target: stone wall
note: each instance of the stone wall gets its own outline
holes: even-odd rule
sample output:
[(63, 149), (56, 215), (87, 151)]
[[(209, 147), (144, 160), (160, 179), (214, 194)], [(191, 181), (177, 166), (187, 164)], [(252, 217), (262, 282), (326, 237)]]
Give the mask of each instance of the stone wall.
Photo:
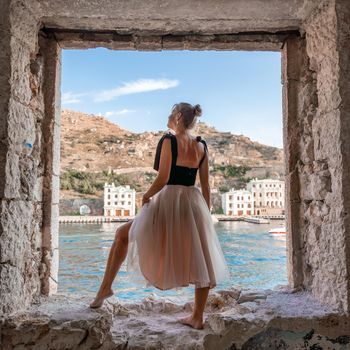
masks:
[(310, 69), (313, 73), (317, 88), (317, 107), (308, 129), (314, 146), (309, 162), (304, 161), (300, 168), (305, 178), (305, 185), (301, 192), (301, 198), (303, 202), (304, 222), (304, 229), (302, 233), (304, 268), (304, 284), (310, 288), (315, 295), (328, 302), (339, 304), (342, 308), (347, 309), (348, 305), (347, 275), (345, 247), (345, 234), (343, 224), (344, 210), (342, 198), (342, 155), (340, 135), (341, 131), (341, 117), (339, 110), (340, 99), (338, 86), (339, 80), (339, 68), (337, 44), (337, 21), (334, 2), (330, 2), (324, 5), (309, 18), (306, 24), (307, 54), (309, 58)]
[[(307, 288), (319, 299), (336, 306), (349, 313), (350, 229), (349, 215), (350, 197), (349, 175), (350, 171), (349, 132), (350, 91), (349, 86), (349, 2), (344, 0), (316, 1), (311, 0), (286, 2), (275, 0), (258, 0), (250, 7), (242, 0), (219, 2), (214, 8), (211, 1), (178, 2), (178, 6), (161, 6), (159, 1), (149, 1), (143, 12), (138, 9), (145, 4), (139, 1), (94, 1), (85, 6), (79, 1), (46, 1), (3, 0), (0, 5), (0, 70), (0, 197), (0, 292), (1, 314), (25, 307), (42, 294), (55, 293), (57, 286), (60, 101), (60, 46), (79, 48), (101, 46), (119, 49), (157, 50), (164, 49), (224, 50), (243, 49), (279, 50), (283, 45), (284, 119), (284, 132), (286, 168), (287, 212), (289, 229), (288, 240), (288, 265), (290, 285)], [(296, 37), (299, 29), (302, 36)]]
[(340, 99), (340, 103), (337, 107), (340, 115), (340, 149), (342, 156), (341, 168), (342, 172), (341, 182), (342, 186), (342, 194), (341, 199), (343, 207), (341, 212), (342, 218), (342, 233), (344, 236), (344, 242), (345, 258), (344, 267), (346, 271), (344, 274), (345, 279), (342, 289), (347, 291), (347, 301), (343, 302), (347, 304), (347, 310), (350, 315), (350, 218), (349, 214), (350, 208), (350, 140), (350, 87), (350, 3), (346, 0), (341, 0), (336, 2), (337, 28), (337, 47), (339, 71), (338, 72), (338, 86)]
[(41, 249), (42, 245), (41, 229), (42, 221), (42, 178), (44, 169), (42, 159), (42, 123), (44, 116), (44, 106), (42, 98), (42, 93), (39, 88), (42, 77), (42, 63), (37, 55), (38, 51), (39, 10), (36, 1), (31, 1), (31, 7), (27, 7), (27, 2), (6, 0), (1, 2), (0, 9), (0, 68), (1, 72), (0, 85), (0, 135), (1, 139), (0, 148), (0, 199), (0, 315), (25, 306), (41, 294), (40, 276), (42, 269), (41, 261), (42, 257)]
[(60, 106), (61, 98), (60, 94), (61, 76), (61, 49), (52, 36), (47, 36), (40, 33), (40, 53), (43, 57), (44, 75), (42, 86), (45, 109), (45, 115), (42, 128), (43, 136), (43, 143), (42, 158), (44, 166), (42, 197), (43, 205), (42, 238), (42, 271), (41, 278), (42, 294), (48, 295), (57, 292), (58, 270), (59, 257), (58, 254), (58, 241), (59, 227), (58, 223), (59, 213), (59, 184), (60, 162)]
[(2, 73), (0, 89), (1, 93), (0, 97), (1, 125), (0, 168), (3, 173), (0, 183), (1, 206), (0, 229), (0, 314), (22, 308), (43, 294), (54, 293), (57, 289), (58, 257), (58, 209), (59, 187), (59, 138), (60, 84), (59, 76), (60, 68), (60, 51), (56, 42), (51, 38), (39, 37), (41, 9), (37, 1), (14, 1), (1, 2), (0, 12), (3, 17), (1, 33), (5, 40), (1, 41), (0, 65)]
[(94, 296), (78, 295), (57, 295), (43, 299), (40, 305), (34, 305), (23, 312), (19, 312), (7, 318), (0, 328), (0, 335), (4, 349), (22, 350), (27, 349), (98, 349), (103, 350), (126, 349), (155, 349), (214, 350), (230, 349), (235, 350), (310, 350), (333, 349), (346, 350), (350, 348), (350, 319), (343, 316), (339, 317), (332, 309), (321, 304), (308, 293), (295, 293), (289, 289), (268, 290), (259, 293), (249, 290), (240, 290), (233, 288), (227, 290), (213, 290), (209, 295), (205, 310), (204, 329), (198, 331), (178, 323), (176, 319), (188, 315), (193, 309), (193, 300), (182, 304), (174, 303), (168, 297), (149, 295), (141, 301), (133, 303), (113, 298), (106, 301), (104, 306), (98, 310), (91, 310), (87, 306)]
[[(288, 211), (292, 233), (289, 237), (289, 280), (296, 286), (300, 285), (308, 289), (322, 301), (339, 306), (341, 310), (349, 311), (349, 250), (347, 213), (349, 205), (343, 198), (349, 196), (348, 174), (346, 155), (345, 135), (349, 129), (349, 122), (346, 113), (349, 109), (344, 108), (349, 100), (349, 80), (344, 82), (346, 69), (342, 70), (340, 66), (340, 55), (348, 61), (349, 45), (344, 39), (349, 37), (344, 28), (349, 28), (350, 17), (344, 18), (342, 22), (337, 21), (339, 14), (343, 14), (344, 6), (349, 12), (349, 3), (330, 1), (322, 4), (304, 23), (305, 37), (298, 42), (287, 42), (286, 52), (289, 58), (296, 60), (284, 70), (290, 85), (288, 105), (290, 116), (294, 113), (297, 117), (288, 121), (285, 132), (293, 142), (286, 147), (289, 184), (287, 200), (291, 204)], [(343, 29), (338, 26), (342, 23)], [(344, 93), (343, 99), (340, 92)]]
[(102, 199), (60, 199), (59, 204), (59, 211), (61, 216), (68, 215), (74, 215), (79, 212), (80, 208), (82, 205), (86, 205), (90, 208), (91, 212), (90, 211), (89, 215), (99, 216), (104, 215), (103, 206), (104, 208), (104, 200)]

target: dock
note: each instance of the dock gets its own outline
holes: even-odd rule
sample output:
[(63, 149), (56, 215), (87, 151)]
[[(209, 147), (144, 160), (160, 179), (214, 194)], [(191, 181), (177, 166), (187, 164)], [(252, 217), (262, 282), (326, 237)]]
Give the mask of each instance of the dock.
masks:
[[(135, 217), (133, 216), (126, 216), (128, 217), (115, 216), (107, 217), (103, 216), (74, 215), (70, 216), (59, 216), (59, 223), (63, 224), (67, 223), (100, 223), (123, 222), (127, 222)], [(251, 217), (243, 216), (231, 216), (220, 214), (212, 214), (213, 222), (222, 221), (242, 221), (259, 224), (265, 224), (270, 222), (270, 220), (277, 219), (286, 219), (283, 215), (270, 217), (268, 216), (249, 216)]]
[(236, 216), (231, 216), (220, 214), (216, 215), (214, 214), (218, 220), (219, 221), (242, 221), (242, 217)]
[(222, 214), (213, 214), (217, 217), (218, 221), (242, 221), (259, 224), (263, 224), (270, 223), (270, 220), (285, 220), (285, 216), (283, 215), (263, 216), (230, 216)]
[(59, 223), (89, 223), (102, 223), (121, 222), (127, 222), (133, 218), (132, 216), (124, 217), (115, 217), (95, 216), (81, 216), (78, 215), (74, 216), (60, 216), (59, 219)]
[(266, 216), (267, 215), (262, 215), (258, 217), (263, 218), (271, 220), (285, 220), (285, 215), (272, 215)]

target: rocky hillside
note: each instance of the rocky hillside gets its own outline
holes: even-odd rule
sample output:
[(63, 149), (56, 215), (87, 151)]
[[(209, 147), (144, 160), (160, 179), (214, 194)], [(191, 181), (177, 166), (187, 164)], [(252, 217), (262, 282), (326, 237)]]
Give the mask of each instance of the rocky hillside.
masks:
[[(143, 192), (150, 186), (156, 173), (153, 169), (153, 165), (156, 147), (160, 138), (166, 130), (154, 132), (135, 133), (122, 128), (103, 117), (69, 110), (63, 110), (61, 120), (61, 198), (92, 197), (101, 198), (104, 182), (114, 182), (118, 185), (130, 184), (138, 192)], [(234, 135), (229, 132), (221, 132), (200, 121), (193, 132), (194, 135), (201, 135), (207, 142), (210, 154), (211, 176), (211, 187), (224, 191), (232, 187), (242, 188), (251, 177), (278, 177), (283, 175), (283, 150), (251, 141), (248, 137), (241, 135)]]
[[(63, 172), (73, 168), (80, 171), (99, 172), (110, 169), (118, 169), (122, 172), (124, 168), (152, 168), (156, 147), (159, 139), (166, 130), (157, 132), (134, 133), (122, 128), (103, 117), (94, 115), (90, 115), (70, 110), (63, 110), (61, 125), (61, 168)], [(193, 134), (202, 136), (208, 143), (211, 164), (224, 165), (228, 164), (248, 166), (254, 168), (273, 168), (279, 174), (283, 163), (283, 150), (251, 141), (248, 137), (241, 135), (235, 135), (228, 132), (219, 131), (203, 122), (199, 122)]]

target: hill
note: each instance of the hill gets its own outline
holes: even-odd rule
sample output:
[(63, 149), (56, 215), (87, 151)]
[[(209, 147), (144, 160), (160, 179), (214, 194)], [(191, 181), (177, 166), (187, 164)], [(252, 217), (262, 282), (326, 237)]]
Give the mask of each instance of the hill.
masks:
[[(160, 138), (166, 130), (161, 130), (157, 132), (151, 132), (135, 133), (122, 128), (103, 117), (70, 110), (63, 110), (61, 117), (61, 172), (64, 182), (66, 174), (73, 170), (77, 172), (97, 174), (113, 172), (115, 175), (126, 174), (130, 180), (134, 177), (139, 180), (138, 187), (140, 191), (151, 182), (153, 176), (140, 177), (140, 172), (148, 175), (154, 172), (152, 168), (157, 144)], [(211, 174), (212, 186), (217, 186), (222, 183), (224, 176), (223, 167), (242, 167), (246, 169), (243, 175), (250, 177), (278, 176), (283, 174), (283, 150), (278, 148), (257, 143), (242, 135), (235, 135), (229, 132), (219, 131), (203, 122), (199, 122), (192, 133), (196, 135), (201, 135), (207, 142), (210, 155)], [(66, 186), (68, 192), (61, 194), (71, 196), (72, 186)], [(232, 183), (227, 183), (226, 186), (232, 186)], [(216, 170), (221, 168), (221, 172)], [(62, 186), (62, 190), (66, 189)]]

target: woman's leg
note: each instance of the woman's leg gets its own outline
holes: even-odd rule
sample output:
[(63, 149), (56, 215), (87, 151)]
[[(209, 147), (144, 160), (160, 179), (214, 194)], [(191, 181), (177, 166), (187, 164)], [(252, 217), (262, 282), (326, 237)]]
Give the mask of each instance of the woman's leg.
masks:
[(206, 288), (196, 288), (195, 291), (195, 299), (194, 308), (191, 316), (190, 316), (183, 318), (178, 319), (181, 323), (185, 324), (197, 329), (202, 329), (203, 327), (203, 315), (205, 307), (209, 292), (209, 287), (204, 287)]
[(90, 307), (98, 307), (102, 306), (103, 300), (110, 296), (114, 294), (111, 287), (114, 280), (119, 269), (126, 257), (128, 248), (128, 238), (129, 230), (133, 220), (131, 220), (126, 223), (118, 227), (115, 236), (115, 238), (110, 250), (108, 260), (106, 266), (104, 275), (103, 280), (94, 301), (90, 305)]

